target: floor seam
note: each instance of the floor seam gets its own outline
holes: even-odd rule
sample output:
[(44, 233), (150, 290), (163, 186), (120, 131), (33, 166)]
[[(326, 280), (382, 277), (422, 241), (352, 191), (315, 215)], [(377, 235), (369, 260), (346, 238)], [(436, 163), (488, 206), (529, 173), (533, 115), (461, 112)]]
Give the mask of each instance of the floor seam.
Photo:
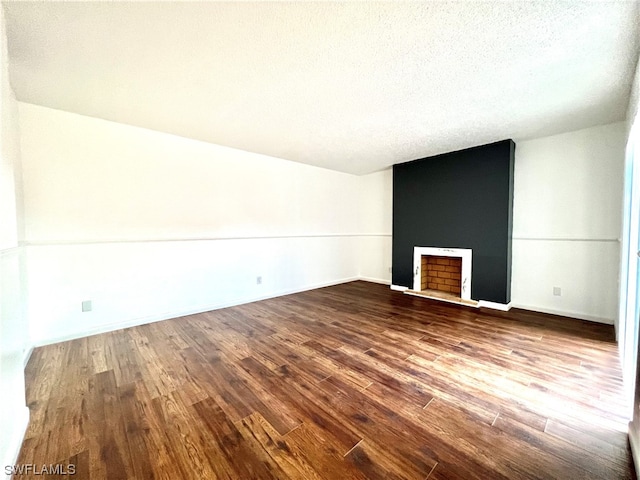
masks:
[(343, 459), (345, 457), (355, 449), (364, 439), (365, 438), (361, 438), (358, 442), (343, 455)]

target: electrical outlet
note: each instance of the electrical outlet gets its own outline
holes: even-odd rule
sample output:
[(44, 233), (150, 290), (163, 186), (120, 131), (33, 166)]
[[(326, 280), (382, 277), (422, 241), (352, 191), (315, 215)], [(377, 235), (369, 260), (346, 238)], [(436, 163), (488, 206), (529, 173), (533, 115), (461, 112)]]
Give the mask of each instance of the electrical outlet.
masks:
[(82, 301), (82, 305), (81, 303), (82, 308), (82, 312), (88, 312), (92, 311), (92, 301), (90, 300), (86, 300), (88, 301)]
[(388, 270), (389, 273), (392, 273), (392, 267), (389, 267)]
[(561, 296), (562, 292), (560, 287), (553, 287), (553, 295), (556, 296)]
[(262, 283), (262, 276), (257, 276), (256, 279), (256, 284), (261, 285)]

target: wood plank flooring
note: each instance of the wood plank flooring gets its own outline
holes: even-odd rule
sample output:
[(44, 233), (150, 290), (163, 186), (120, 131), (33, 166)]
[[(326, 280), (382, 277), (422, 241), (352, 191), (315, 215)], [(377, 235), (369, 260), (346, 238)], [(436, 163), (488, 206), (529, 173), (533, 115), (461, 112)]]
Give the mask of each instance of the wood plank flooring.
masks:
[[(89, 337), (35, 349), (27, 368), (27, 397), (31, 420), (18, 462), (25, 464), (74, 464), (77, 479), (480, 479), (635, 479), (626, 436), (625, 405), (613, 327), (521, 311), (502, 313), (444, 304), (391, 291), (387, 286), (355, 282)], [(14, 478), (61, 478), (65, 476), (18, 475)]]

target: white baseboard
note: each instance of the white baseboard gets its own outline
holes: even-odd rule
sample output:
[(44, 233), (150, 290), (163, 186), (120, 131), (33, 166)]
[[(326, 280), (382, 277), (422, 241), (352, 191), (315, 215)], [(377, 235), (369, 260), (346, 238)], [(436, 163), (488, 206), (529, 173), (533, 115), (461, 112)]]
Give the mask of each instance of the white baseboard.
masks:
[(509, 311), (512, 307), (511, 303), (505, 304), (494, 302), (482, 300), (478, 301), (478, 308), (488, 308), (496, 310), (505, 311)]
[(24, 351), (23, 360), (23, 366), (25, 369), (33, 352), (34, 348), (35, 347), (31, 346)]
[(391, 290), (403, 292), (410, 289), (408, 287), (391, 284), (390, 286)]
[(541, 307), (511, 303), (511, 307), (520, 309), (549, 314), (567, 317), (605, 324), (612, 325), (614, 324), (614, 320), (581, 313), (551, 309), (545, 307)]
[[(17, 412), (12, 412), (11, 417), (14, 421), (14, 427), (12, 431), (6, 432), (9, 439), (4, 452), (2, 452), (3, 456), (2, 463), (2, 474), (6, 480), (11, 480), (11, 475), (6, 475), (5, 467), (7, 466), (16, 465), (20, 451), (29, 422), (29, 408), (25, 406)], [(6, 428), (5, 424), (2, 428)], [(3, 431), (3, 436), (6, 434)]]
[[(515, 304), (512, 302), (504, 304), (482, 300), (478, 300), (477, 308), (488, 308), (503, 311), (508, 311), (514, 308), (562, 316), (605, 324), (613, 325), (615, 320), (585, 314), (568, 311), (562, 311), (527, 305)], [(393, 290), (403, 292), (410, 289), (407, 287), (391, 284), (390, 288)], [(435, 298), (433, 299), (440, 300), (439, 298)], [(456, 302), (448, 302), (452, 304)]]
[(637, 437), (638, 433), (638, 429), (632, 427), (633, 422), (629, 423), (628, 435), (632, 456), (633, 461), (636, 472), (640, 471), (640, 438)]
[(360, 280), (360, 277), (351, 277), (318, 284), (309, 285), (295, 289), (285, 290), (264, 296), (254, 297), (223, 303), (201, 305), (188, 309), (168, 312), (121, 321), (101, 325), (81, 331), (71, 332), (63, 335), (41, 339), (36, 339), (33, 343), (37, 347), (67, 341), (107, 332), (141, 325), (210, 311), (254, 302), (296, 293), (350, 282)]
[(380, 279), (376, 278), (363, 276), (359, 276), (358, 279), (364, 281), (381, 284), (385, 285), (389, 285), (392, 283), (388, 280)]

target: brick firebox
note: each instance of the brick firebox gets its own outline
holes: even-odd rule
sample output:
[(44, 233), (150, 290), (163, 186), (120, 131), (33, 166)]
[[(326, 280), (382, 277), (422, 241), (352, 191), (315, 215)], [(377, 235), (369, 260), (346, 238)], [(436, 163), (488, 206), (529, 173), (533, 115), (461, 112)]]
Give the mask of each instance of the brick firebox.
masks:
[(461, 296), (461, 283), (462, 259), (458, 257), (447, 257), (441, 256), (423, 255), (421, 258), (421, 290), (436, 290), (449, 293), (459, 297)]

